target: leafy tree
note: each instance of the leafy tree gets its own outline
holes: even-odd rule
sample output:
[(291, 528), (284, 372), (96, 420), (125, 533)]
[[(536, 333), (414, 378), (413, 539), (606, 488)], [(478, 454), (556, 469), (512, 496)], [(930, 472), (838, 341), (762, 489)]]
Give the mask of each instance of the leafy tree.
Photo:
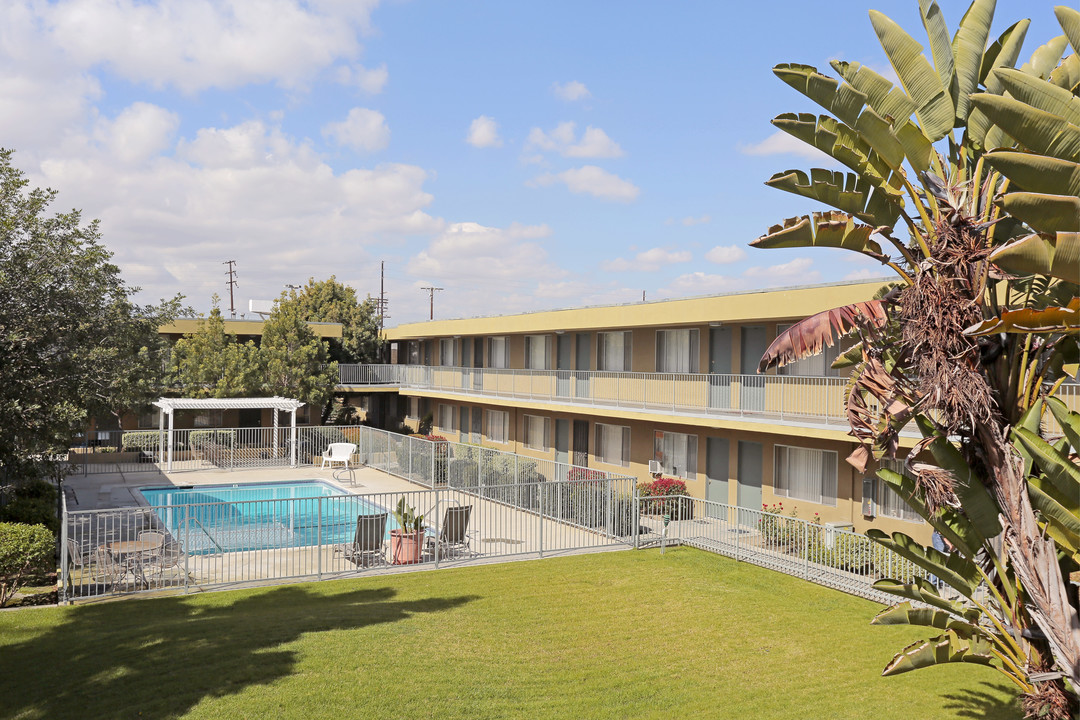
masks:
[[(33, 477), (48, 473), (62, 476), (63, 465), (46, 461), (52, 454), (66, 452), (75, 430), (84, 427), (91, 409), (117, 413), (143, 405), (158, 393), (164, 380), (156, 336), (158, 324), (172, 319), (179, 310), (179, 297), (158, 306), (138, 306), (129, 299), (138, 289), (125, 284), (102, 241), (98, 222), (84, 223), (78, 210), (50, 215), (47, 210), (57, 195), (54, 190), (30, 189), (23, 173), (12, 165), (12, 150), (0, 150), (0, 477)], [(132, 365), (146, 375), (133, 378)]]
[(354, 289), (337, 281), (334, 275), (327, 280), (318, 282), (312, 277), (296, 297), (302, 319), (307, 321), (340, 323), (344, 326), (342, 340), (332, 339), (330, 343), (330, 358), (340, 363), (379, 363), (382, 344), (379, 332), (380, 320), (376, 302), (370, 298), (360, 301)]
[(184, 396), (198, 398), (216, 398), (249, 397), (261, 394), (263, 376), (261, 359), (258, 347), (251, 340), (241, 344), (234, 334), (226, 332), (223, 317), (215, 294), (211, 312), (194, 333), (186, 335), (176, 342), (171, 354), (170, 373), (174, 389)]
[[(1029, 21), (1022, 19), (989, 43), (994, 0), (974, 0), (951, 39), (936, 1), (919, 0), (931, 54), (888, 17), (871, 10), (870, 21), (903, 87), (854, 62), (832, 61), (838, 80), (806, 65), (780, 64), (773, 73), (831, 114), (780, 114), (773, 124), (836, 159), (851, 172), (784, 170), (766, 184), (836, 208), (785, 221), (751, 244), (761, 248), (830, 247), (859, 252), (892, 267), (900, 280), (882, 297), (809, 317), (778, 337), (762, 359), (759, 370), (799, 360), (853, 331), (860, 340), (837, 363), (854, 365), (847, 404), (851, 433), (861, 444), (848, 460), (863, 471), (874, 458), (895, 457), (898, 431), (913, 420), (924, 437), (907, 459), (910, 478), (880, 469), (877, 475), (893, 487), (955, 547), (947, 553), (923, 547), (902, 533), (870, 532), (875, 540), (907, 557), (958, 590), (962, 600), (945, 599), (934, 585), (881, 580), (876, 586), (907, 600), (876, 617), (875, 622), (925, 625), (940, 634), (904, 649), (884, 670), (890, 674), (956, 660), (993, 665), (1019, 686), (1028, 717), (1072, 718), (1080, 685), (1080, 620), (1064, 579), (1080, 557), (1080, 417), (1054, 397), (1068, 373), (1076, 375), (1080, 296), (1080, 11), (1062, 6), (1054, 10), (1065, 34), (1041, 46), (1021, 68), (1015, 69)], [(1048, 413), (1061, 429), (1050, 434), (1043, 425)], [(898, 226), (907, 231), (907, 243), (894, 235)], [(1075, 52), (1061, 60), (1069, 43)]]
[(315, 408), (323, 408), (331, 397), (338, 378), (337, 362), (329, 362), (329, 345), (316, 336), (301, 315), (301, 307), (296, 297), (283, 294), (276, 302), (273, 311), (264, 326), (259, 352), (264, 380), (263, 387), (267, 394), (297, 398)]

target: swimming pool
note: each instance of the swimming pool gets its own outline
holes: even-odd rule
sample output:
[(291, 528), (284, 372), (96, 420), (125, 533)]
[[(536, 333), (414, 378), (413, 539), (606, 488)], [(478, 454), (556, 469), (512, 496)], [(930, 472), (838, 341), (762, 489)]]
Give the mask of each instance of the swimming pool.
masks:
[[(357, 515), (388, 511), (384, 508), (318, 480), (222, 485), (147, 487), (139, 490), (159, 520), (188, 553), (199, 554), (273, 548), (284, 548), (343, 543), (353, 540)], [(387, 520), (387, 533), (398, 526), (390, 515)]]

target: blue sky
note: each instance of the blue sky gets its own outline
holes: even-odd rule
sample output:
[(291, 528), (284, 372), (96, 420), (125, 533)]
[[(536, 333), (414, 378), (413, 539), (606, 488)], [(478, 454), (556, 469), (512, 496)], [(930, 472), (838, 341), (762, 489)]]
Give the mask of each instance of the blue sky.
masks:
[[(101, 218), (105, 242), (144, 302), (181, 291), (202, 312), (214, 291), (227, 297), (223, 260), (238, 261), (237, 309), (246, 311), (248, 298), (272, 299), (288, 284), (335, 275), (364, 294), (377, 294), (379, 261), (386, 260), (390, 324), (427, 318), (426, 284), (446, 288), (436, 296), (436, 318), (592, 304), (685, 296), (883, 275), (878, 265), (846, 252), (756, 251), (745, 245), (785, 218), (821, 208), (762, 185), (775, 171), (824, 165), (775, 132), (768, 120), (781, 112), (817, 110), (771, 74), (773, 64), (800, 61), (827, 71), (830, 58), (859, 61), (892, 76), (866, 15), (869, 7), (884, 11), (926, 45), (915, 0), (873, 2), (644, 3), (271, 0), (210, 3), (199, 0), (15, 0), (0, 7), (0, 144), (17, 149), (16, 162), (36, 183), (61, 190), (58, 209), (81, 208), (87, 218)], [(1022, 16), (1032, 19), (1022, 59), (1059, 32), (1050, 4), (998, 2), (993, 37)], [(967, 3), (941, 3), (951, 32)]]

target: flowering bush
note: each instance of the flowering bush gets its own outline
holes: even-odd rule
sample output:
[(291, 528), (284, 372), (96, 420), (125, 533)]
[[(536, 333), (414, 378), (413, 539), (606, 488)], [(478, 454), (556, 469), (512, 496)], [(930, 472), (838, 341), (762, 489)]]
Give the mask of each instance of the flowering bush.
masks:
[(686, 484), (683, 480), (672, 478), (661, 477), (651, 482), (638, 484), (639, 497), (643, 498), (641, 511), (645, 514), (658, 515), (669, 514), (674, 520), (690, 516), (690, 502), (689, 498), (675, 499), (674, 496), (684, 496), (688, 495)]
[(758, 521), (759, 531), (768, 544), (781, 548), (787, 547), (802, 541), (804, 524), (791, 521), (798, 518), (797, 507), (793, 507), (786, 517), (782, 501), (771, 505), (762, 503), (762, 514)]
[(602, 471), (589, 469), (575, 466), (570, 468), (568, 475), (568, 480), (575, 481), (601, 480), (606, 478), (606, 474)]

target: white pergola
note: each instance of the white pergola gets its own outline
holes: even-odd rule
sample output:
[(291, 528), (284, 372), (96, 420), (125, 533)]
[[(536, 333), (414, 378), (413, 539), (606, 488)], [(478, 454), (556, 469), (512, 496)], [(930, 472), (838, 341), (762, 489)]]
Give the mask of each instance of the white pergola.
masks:
[[(174, 440), (174, 415), (177, 410), (274, 409), (273, 426), (275, 431), (279, 429), (278, 411), (286, 411), (291, 413), (290, 433), (290, 465), (296, 467), (296, 410), (306, 404), (298, 400), (276, 396), (267, 398), (161, 398), (152, 404), (160, 409), (159, 422), (159, 452), (165, 455), (167, 449), (167, 457), (159, 457), (159, 462), (165, 462), (167, 473), (172, 471)], [(274, 432), (272, 442), (275, 455), (277, 451), (277, 432)], [(165, 416), (168, 416), (168, 440), (165, 444)]]

